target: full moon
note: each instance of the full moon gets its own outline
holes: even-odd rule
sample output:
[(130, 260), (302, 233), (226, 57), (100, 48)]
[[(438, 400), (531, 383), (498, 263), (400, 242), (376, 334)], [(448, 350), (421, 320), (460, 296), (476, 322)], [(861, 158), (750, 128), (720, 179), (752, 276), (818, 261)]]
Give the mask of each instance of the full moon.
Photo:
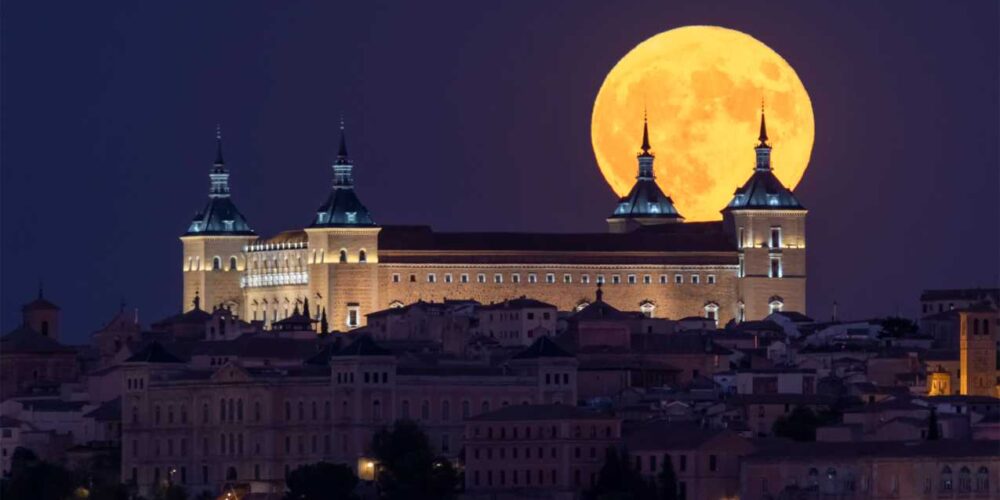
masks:
[(610, 71), (599, 90), (592, 113), (592, 143), (599, 168), (612, 189), (621, 197), (629, 192), (637, 173), (636, 155), (641, 144), (644, 113), (648, 114), (650, 144), (656, 157), (654, 167), (657, 182), (687, 221), (717, 220), (736, 189), (748, 179), (755, 165), (754, 152), (763, 102), (767, 117), (767, 132), (773, 147), (772, 166), (778, 179), (791, 190), (799, 183), (809, 162), (814, 139), (814, 118), (810, 98), (795, 71), (781, 56), (757, 39), (735, 30), (711, 26), (689, 26), (670, 30), (648, 38), (625, 55)]

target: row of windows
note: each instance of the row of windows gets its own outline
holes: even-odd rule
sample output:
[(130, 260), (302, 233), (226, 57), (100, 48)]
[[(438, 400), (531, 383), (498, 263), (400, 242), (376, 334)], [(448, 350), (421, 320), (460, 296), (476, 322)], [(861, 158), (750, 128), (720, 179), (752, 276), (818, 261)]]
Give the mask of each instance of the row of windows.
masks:
[[(773, 249), (778, 249), (783, 248), (782, 228), (779, 226), (771, 226), (768, 235), (767, 247)], [(746, 232), (744, 227), (738, 227), (738, 247), (743, 248), (747, 246)]]
[[(625, 284), (639, 284), (640, 275), (630, 274), (625, 276)], [(653, 284), (655, 276), (647, 274), (641, 276), (641, 284)], [(690, 274), (688, 280), (692, 284), (701, 284), (701, 276), (697, 274)], [(686, 282), (683, 274), (674, 274), (673, 279), (673, 284), (682, 284)], [(670, 284), (670, 275), (661, 274), (658, 278), (658, 284)], [(425, 279), (426, 283), (437, 283), (437, 275), (433, 273), (427, 273)], [(476, 276), (476, 283), (487, 283), (487, 274), (479, 272)], [(493, 276), (493, 283), (499, 284), (504, 282), (504, 275), (496, 272)], [(511, 273), (509, 278), (512, 283), (521, 283), (521, 275), (517, 273)], [(462, 272), (459, 276), (459, 283), (470, 283), (470, 275)], [(537, 275), (530, 272), (527, 276), (527, 283), (531, 284), (538, 283)], [(549, 273), (545, 275), (545, 283), (556, 283), (556, 274)], [(591, 283), (591, 276), (583, 273), (579, 278), (580, 283), (587, 284)], [(566, 284), (574, 283), (572, 274), (563, 274), (562, 282)], [(622, 275), (611, 275), (611, 284), (622, 284)], [(442, 280), (446, 283), (454, 283), (453, 273), (445, 273)], [(717, 280), (715, 274), (708, 274), (706, 278), (706, 284), (715, 284)], [(594, 283), (607, 284), (606, 279), (604, 275), (596, 275)], [(392, 283), (400, 283), (402, 279), (400, 274), (394, 273), (391, 277)], [(410, 283), (418, 282), (416, 274), (409, 274), (408, 279)]]
[[(556, 469), (550, 469), (546, 475), (546, 471), (540, 469), (535, 472), (535, 481), (534, 485), (538, 486), (553, 485), (557, 484), (557, 473)], [(522, 478), (524, 486), (533, 486), (531, 470), (524, 470)], [(494, 486), (493, 470), (489, 470), (484, 473), (485, 478), (485, 486)], [(473, 485), (478, 487), (484, 485), (481, 481), (481, 471), (475, 470), (473, 473)], [(497, 476), (499, 486), (506, 486), (506, 471), (500, 469)], [(519, 471), (514, 469), (511, 473), (511, 485), (519, 485)]]
[[(554, 439), (559, 437), (558, 427), (554, 425), (548, 428), (539, 426), (532, 433), (532, 427), (526, 426), (521, 430), (516, 426), (507, 427), (501, 426), (495, 429), (493, 426), (484, 426), (480, 425), (473, 428), (473, 436), (480, 439), (484, 434), (486, 439), (495, 439), (506, 440), (508, 436), (512, 439), (534, 439)], [(579, 425), (575, 425), (573, 431), (573, 437), (578, 439), (583, 438), (585, 434), (592, 438), (598, 438), (600, 434), (605, 438), (611, 438), (613, 433), (612, 426), (604, 426), (602, 430), (598, 425), (590, 425), (587, 432)]]

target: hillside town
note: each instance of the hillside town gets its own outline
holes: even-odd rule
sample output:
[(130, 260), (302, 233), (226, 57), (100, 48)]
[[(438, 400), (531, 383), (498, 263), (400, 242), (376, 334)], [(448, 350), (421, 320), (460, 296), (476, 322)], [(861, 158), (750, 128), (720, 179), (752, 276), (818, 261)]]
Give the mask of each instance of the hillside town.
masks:
[[(96, 498), (282, 498), (310, 478), (346, 477), (346, 496), (372, 499), (389, 489), (409, 487), (388, 442), (404, 434), (424, 445), (441, 490), (434, 497), (471, 499), (576, 498), (784, 499), (855, 498), (1000, 498), (999, 289), (927, 290), (919, 295), (920, 318), (840, 319), (834, 306), (827, 317), (817, 318), (784, 309), (757, 320), (720, 324), (714, 315), (660, 318), (647, 309), (621, 310), (604, 301), (605, 290), (620, 285), (596, 283), (590, 300), (569, 311), (525, 295), (490, 304), (459, 298), (401, 304), (367, 314), (364, 326), (340, 332), (307, 300), (279, 321), (247, 320), (225, 306), (193, 303), (186, 312), (144, 324), (137, 310), (122, 305), (83, 345), (68, 344), (59, 307), (42, 293), (23, 307), (23, 324), (0, 338), (0, 418), (4, 489), (13, 495), (35, 467), (61, 469), (77, 496)], [(308, 475), (322, 465), (334, 472)]]

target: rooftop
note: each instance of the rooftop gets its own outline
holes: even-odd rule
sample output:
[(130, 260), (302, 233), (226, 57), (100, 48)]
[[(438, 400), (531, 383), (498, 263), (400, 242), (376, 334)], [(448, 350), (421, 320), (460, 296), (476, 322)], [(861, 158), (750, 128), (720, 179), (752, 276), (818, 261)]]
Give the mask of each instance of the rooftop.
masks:
[(572, 420), (613, 420), (617, 418), (613, 415), (564, 404), (553, 404), (549, 405), (511, 405), (466, 419), (467, 421), (480, 422), (503, 421), (528, 421), (551, 420), (561, 421)]

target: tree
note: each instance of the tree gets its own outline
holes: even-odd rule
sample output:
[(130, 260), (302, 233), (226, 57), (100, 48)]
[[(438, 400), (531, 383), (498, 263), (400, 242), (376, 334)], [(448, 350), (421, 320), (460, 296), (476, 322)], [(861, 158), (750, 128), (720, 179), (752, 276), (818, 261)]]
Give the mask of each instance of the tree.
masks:
[(354, 491), (358, 483), (358, 479), (353, 470), (347, 465), (324, 462), (299, 466), (289, 474), (286, 483), (289, 491), (285, 495), (285, 500), (318, 500), (332, 498), (350, 500), (358, 498)]
[(816, 441), (816, 429), (821, 426), (834, 423), (839, 420), (839, 416), (836, 412), (828, 411), (817, 414), (810, 408), (802, 406), (796, 406), (789, 415), (780, 417), (773, 424), (772, 431), (775, 436), (788, 438), (797, 441)]
[(605, 461), (601, 468), (594, 486), (585, 494), (586, 498), (593, 500), (652, 500), (655, 496), (655, 485), (645, 480), (633, 464), (626, 450), (619, 450), (610, 446), (605, 452)]
[(928, 419), (927, 440), (932, 441), (939, 440), (941, 436), (940, 435), (940, 431), (936, 409), (937, 408), (932, 406), (930, 409), (930, 414)]
[(659, 500), (678, 500), (678, 489), (676, 473), (673, 465), (670, 453), (664, 456), (662, 468), (658, 476), (660, 494), (659, 495)]
[(896, 317), (888, 317), (881, 320), (881, 329), (879, 337), (900, 338), (908, 336), (916, 332), (917, 328), (913, 321), (898, 316)]
[(455, 497), (459, 483), (458, 475), (449, 461), (434, 454), (426, 435), (418, 425), (410, 421), (402, 420), (395, 422), (392, 428), (383, 428), (373, 437), (372, 450), (378, 464), (377, 483), (382, 497), (391, 500), (451, 499)]
[(158, 488), (154, 496), (155, 500), (187, 500), (188, 496), (187, 492), (182, 486), (175, 484), (167, 484)]
[(44, 500), (64, 500), (73, 496), (75, 490), (82, 483), (71, 472), (60, 466), (42, 461), (37, 461), (37, 457), (28, 449), (18, 457), (20, 462), (15, 470), (13, 464), (10, 478), (4, 482), (1, 498)]

